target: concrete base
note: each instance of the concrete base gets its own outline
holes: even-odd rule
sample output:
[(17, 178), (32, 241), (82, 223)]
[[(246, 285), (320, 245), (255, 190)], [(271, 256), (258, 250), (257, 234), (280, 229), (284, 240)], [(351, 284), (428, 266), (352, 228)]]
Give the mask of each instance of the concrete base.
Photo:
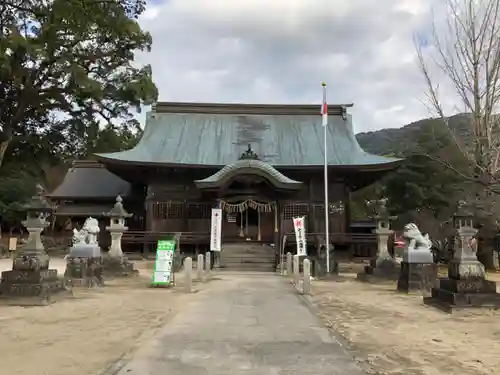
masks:
[(424, 298), (424, 303), (450, 313), (454, 311), (473, 308), (500, 309), (500, 294), (496, 292), (496, 283), (480, 278), (473, 278), (458, 280), (459, 279), (439, 278), (439, 288), (432, 288), (431, 297)]
[(57, 270), (53, 269), (45, 269), (41, 270), (11, 270), (2, 272), (0, 288), (0, 296), (3, 301), (8, 299), (16, 305), (47, 305), (54, 302), (53, 296), (57, 294), (68, 290), (63, 286), (63, 281), (58, 278)]
[(391, 259), (382, 259), (375, 262), (375, 267), (373, 264), (369, 266), (365, 266), (364, 273), (357, 273), (357, 279), (360, 281), (373, 283), (393, 281), (397, 281), (399, 278), (400, 270), (400, 266), (394, 259), (390, 258)]
[(64, 276), (64, 284), (69, 287), (77, 287), (79, 286), (89, 288), (96, 287), (100, 287), (104, 285), (104, 281), (103, 262), (102, 257), (68, 257), (66, 269)]
[(438, 273), (438, 269), (437, 265), (433, 263), (429, 264), (413, 263), (402, 262), (401, 265), (400, 275), (398, 280), (397, 289), (398, 292), (408, 293), (415, 292), (421, 292), (427, 295), (431, 295), (431, 291), (435, 286)]
[(121, 257), (113, 257), (108, 255), (102, 256), (103, 266), (103, 271), (104, 277), (122, 277), (137, 276), (139, 272), (135, 268), (134, 263), (127, 259), (125, 256)]

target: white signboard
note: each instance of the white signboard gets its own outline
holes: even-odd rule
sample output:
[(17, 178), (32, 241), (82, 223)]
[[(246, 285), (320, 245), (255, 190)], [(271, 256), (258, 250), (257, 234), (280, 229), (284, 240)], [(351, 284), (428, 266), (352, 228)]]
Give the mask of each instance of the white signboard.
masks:
[(293, 219), (295, 233), (297, 246), (297, 255), (302, 256), (306, 256), (307, 254), (305, 226), (305, 217), (299, 217)]
[(222, 210), (218, 208), (212, 208), (211, 227), (210, 251), (221, 251), (221, 240), (222, 214)]

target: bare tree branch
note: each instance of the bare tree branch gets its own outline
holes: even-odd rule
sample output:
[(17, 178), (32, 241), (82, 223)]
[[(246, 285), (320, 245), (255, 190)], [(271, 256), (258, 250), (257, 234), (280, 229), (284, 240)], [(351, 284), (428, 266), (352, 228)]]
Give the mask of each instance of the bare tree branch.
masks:
[[(466, 181), (475, 182), (484, 188), (485, 194), (500, 195), (500, 117), (496, 113), (500, 106), (500, 0), (445, 0), (445, 17), (439, 17), (446, 20), (444, 27), (438, 21), (433, 23), (431, 42), (423, 47), (417, 37), (415, 41), (418, 64), (426, 85), (426, 98), (432, 114), (443, 122), (450, 132), (456, 145), (472, 165), (472, 173), (468, 176), (445, 160), (426, 155), (462, 176)], [(453, 110), (461, 108), (470, 115), (470, 133), (465, 138), (450, 127), (449, 118), (453, 113), (449, 113), (450, 90), (456, 98)], [(439, 73), (431, 74), (436, 71), (430, 68), (435, 67)], [(440, 81), (436, 81), (436, 74), (439, 74)], [(446, 106), (442, 98), (446, 98)]]

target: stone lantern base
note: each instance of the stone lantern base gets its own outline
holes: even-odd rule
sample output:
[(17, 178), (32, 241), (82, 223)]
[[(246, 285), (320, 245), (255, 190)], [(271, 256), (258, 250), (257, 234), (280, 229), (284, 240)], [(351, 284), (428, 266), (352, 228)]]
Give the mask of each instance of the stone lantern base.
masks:
[(5, 271), (1, 273), (0, 294), (1, 299), (21, 305), (46, 305), (54, 302), (53, 297), (57, 294), (68, 291), (64, 286), (62, 281), (58, 276), (57, 269), (48, 269), (48, 256), (45, 254), (31, 256), (24, 254), (20, 254), (13, 262), (13, 270)]
[(450, 313), (454, 311), (473, 308), (500, 309), (500, 294), (496, 292), (496, 282), (489, 281), (484, 278), (484, 266), (477, 260), (463, 262), (453, 261), (449, 263), (449, 277), (445, 278), (438, 278), (439, 286), (431, 290), (431, 297), (424, 297), (424, 303)]
[(134, 263), (124, 256), (117, 257), (115, 256), (110, 256), (109, 254), (105, 254), (102, 258), (103, 262), (103, 272), (105, 277), (122, 277), (137, 276), (139, 273), (135, 267)]

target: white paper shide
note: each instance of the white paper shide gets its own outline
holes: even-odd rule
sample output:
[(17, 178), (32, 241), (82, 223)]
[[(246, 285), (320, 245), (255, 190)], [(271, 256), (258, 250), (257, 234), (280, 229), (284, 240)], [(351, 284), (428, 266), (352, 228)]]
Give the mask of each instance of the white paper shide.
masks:
[(295, 234), (297, 246), (297, 255), (302, 256), (306, 256), (307, 254), (306, 238), (305, 225), (305, 217), (298, 217), (293, 219)]
[(211, 225), (210, 251), (221, 251), (221, 237), (222, 215), (222, 210), (218, 208), (213, 208), (212, 210)]

